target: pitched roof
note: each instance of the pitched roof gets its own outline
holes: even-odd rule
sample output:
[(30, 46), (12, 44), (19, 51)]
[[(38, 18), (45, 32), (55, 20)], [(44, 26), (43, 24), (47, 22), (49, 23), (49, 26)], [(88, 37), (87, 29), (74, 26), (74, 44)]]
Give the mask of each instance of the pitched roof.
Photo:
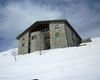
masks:
[(66, 19), (62, 19), (58, 20), (51, 20), (41, 21), (37, 21), (34, 23), (28, 28), (26, 30), (16, 37), (16, 39), (20, 39), (25, 33), (31, 30), (37, 26), (39, 24), (49, 24), (51, 22), (63, 22), (76, 34), (81, 40), (81, 38), (73, 28)]

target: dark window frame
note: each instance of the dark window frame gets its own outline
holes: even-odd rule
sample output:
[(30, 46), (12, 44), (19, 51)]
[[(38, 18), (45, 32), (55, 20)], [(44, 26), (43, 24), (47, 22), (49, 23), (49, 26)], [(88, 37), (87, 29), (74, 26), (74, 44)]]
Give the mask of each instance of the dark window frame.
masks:
[(25, 45), (25, 43), (22, 43), (22, 47), (26, 46)]
[(60, 36), (60, 33), (56, 33), (55, 36), (58, 37)]
[(33, 37), (32, 35), (32, 40), (37, 39), (37, 36), (35, 34)]
[(23, 37), (22, 40), (25, 40), (25, 37)]
[(55, 25), (55, 29), (59, 29), (59, 26), (57, 25)]

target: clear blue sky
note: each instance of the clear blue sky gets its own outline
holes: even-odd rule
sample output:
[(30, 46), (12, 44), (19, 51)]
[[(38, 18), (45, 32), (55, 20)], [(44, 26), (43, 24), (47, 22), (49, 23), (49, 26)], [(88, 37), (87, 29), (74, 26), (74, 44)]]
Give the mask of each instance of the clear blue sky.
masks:
[(85, 38), (92, 37), (90, 38), (96, 37), (100, 37), (100, 0), (0, 0), (0, 52), (5, 50), (13, 48), (18, 47), (18, 40), (15, 39), (16, 37), (17, 36), (31, 25), (36, 21), (40, 20), (44, 20), (61, 19), (67, 19), (69, 22), (78, 33), (83, 39)]

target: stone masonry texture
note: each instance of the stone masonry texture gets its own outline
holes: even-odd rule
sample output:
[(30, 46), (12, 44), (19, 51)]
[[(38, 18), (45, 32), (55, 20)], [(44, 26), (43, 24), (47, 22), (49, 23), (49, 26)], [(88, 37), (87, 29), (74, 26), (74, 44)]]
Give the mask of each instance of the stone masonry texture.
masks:
[[(27, 54), (28, 53), (28, 49), (29, 43), (28, 45), (29, 41), (29, 32), (26, 33), (26, 34), (22, 36), (19, 40), (19, 49), (18, 47), (19, 51), (18, 49), (18, 54)], [(22, 44), (24, 44), (24, 46), (22, 48)]]
[[(49, 30), (48, 34), (49, 32), (50, 39), (49, 38), (48, 42), (50, 41), (50, 49), (59, 48), (64, 48), (74, 46), (78, 46), (79, 43), (80, 45), (81, 39), (77, 34), (76, 34), (74, 30), (69, 27), (65, 22), (57, 22), (53, 21), (48, 23)], [(39, 30), (37, 27), (38, 31), (37, 29), (37, 31), (34, 31), (34, 29), (28, 31), (23, 35), (19, 38), (19, 43), (18, 54), (25, 54), (36, 51), (45, 50), (46, 48), (46, 40), (47, 42), (46, 38), (46, 34), (44, 30), (44, 32)], [(38, 26), (34, 26), (36, 27)]]
[[(51, 49), (56, 48), (61, 48), (68, 47), (67, 42), (67, 38), (66, 37), (64, 23), (62, 22), (56, 23), (58, 22), (53, 22), (49, 24), (50, 32), (50, 43)], [(56, 33), (59, 33), (59, 36), (57, 37), (56, 38)], [(56, 30), (55, 27), (58, 26), (58, 28)]]
[[(31, 40), (30, 38), (31, 44), (30, 43), (31, 46), (31, 52), (37, 51), (44, 50), (45, 46), (44, 36), (44, 32), (38, 31), (36, 32), (31, 33)], [(35, 34), (36, 38), (37, 39), (32, 39), (32, 35), (33, 37)]]

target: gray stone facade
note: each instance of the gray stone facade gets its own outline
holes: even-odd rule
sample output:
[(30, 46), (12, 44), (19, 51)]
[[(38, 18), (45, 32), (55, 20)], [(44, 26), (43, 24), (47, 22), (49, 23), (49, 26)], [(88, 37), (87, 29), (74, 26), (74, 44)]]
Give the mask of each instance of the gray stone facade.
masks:
[(40, 21), (36, 22), (22, 33), (23, 34), (20, 34), (17, 38), (19, 41), (19, 47), (18, 54), (26, 54), (31, 52), (43, 50), (47, 49), (62, 48), (76, 46), (79, 44), (80, 44), (81, 40), (82, 40), (80, 36), (77, 33), (66, 20), (54, 20), (52, 21)]
[(45, 39), (44, 35), (45, 37), (44, 32), (38, 31), (36, 32), (31, 33), (31, 35), (30, 42), (31, 40), (30, 44), (31, 48), (30, 46), (30, 52), (39, 51), (40, 50), (44, 50), (45, 48), (45, 44), (44, 39)]
[(69, 47), (73, 46), (77, 46), (80, 42), (79, 43), (79, 39), (73, 31), (65, 24), (64, 24), (66, 32), (67, 39), (68, 41), (68, 45)]
[[(50, 32), (50, 43), (51, 49), (57, 48), (61, 48), (68, 47), (67, 42), (67, 38), (65, 33), (67, 33), (65, 31), (64, 22), (58, 22), (60, 23), (54, 22), (53, 22), (49, 24)], [(57, 35), (58, 33), (58, 37)]]
[(19, 40), (19, 43), (18, 54), (27, 54), (28, 52), (28, 48), (29, 50), (28, 46), (29, 46), (28, 42), (29, 44), (29, 32), (28, 32), (22, 36)]

